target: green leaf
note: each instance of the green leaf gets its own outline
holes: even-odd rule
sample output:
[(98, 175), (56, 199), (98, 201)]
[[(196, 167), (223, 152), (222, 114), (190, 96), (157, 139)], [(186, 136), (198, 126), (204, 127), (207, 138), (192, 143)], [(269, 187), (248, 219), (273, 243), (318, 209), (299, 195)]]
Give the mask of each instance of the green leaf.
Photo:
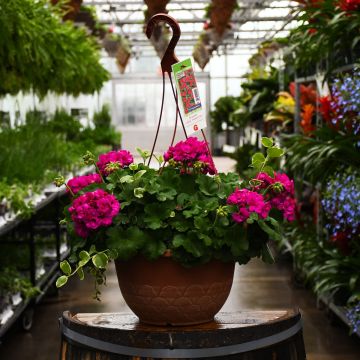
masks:
[(143, 255), (150, 260), (154, 260), (158, 258), (162, 255), (163, 255), (167, 248), (165, 244), (160, 240), (156, 237), (155, 236), (153, 237), (149, 238), (144, 242), (144, 246), (142, 250)]
[(84, 272), (82, 267), (80, 267), (76, 270), (78, 271), (76, 272), (80, 279), (81, 280), (85, 279), (84, 278)]
[(257, 162), (261, 162), (262, 164), (265, 160), (265, 156), (262, 153), (258, 152), (259, 153), (255, 153), (252, 157), (252, 163)]
[(62, 275), (64, 276), (60, 276), (57, 280), (56, 283), (56, 287), (59, 288), (63, 286), (67, 283), (68, 279), (69, 278), (65, 275)]
[(274, 171), (272, 167), (270, 166), (265, 166), (263, 170), (265, 173), (272, 177), (274, 177)]
[(89, 254), (91, 255), (96, 252), (96, 248), (95, 245), (91, 245), (89, 250)]
[(202, 193), (206, 195), (214, 195), (218, 192), (219, 188), (219, 186), (213, 178), (209, 176), (205, 175), (201, 175), (196, 179), (196, 183), (200, 184), (199, 185), (199, 188)]
[(254, 163), (253, 161), (251, 165), (248, 166), (252, 167), (258, 171), (260, 170), (263, 165), (263, 162), (258, 161), (254, 161)]
[(63, 260), (65, 261), (60, 262), (60, 267), (62, 271), (65, 275), (70, 275), (72, 271), (71, 267), (67, 260)]
[(162, 225), (162, 220), (164, 220), (168, 218), (171, 212), (172, 211), (173, 211), (175, 207), (173, 202), (166, 202), (162, 203), (154, 203), (145, 205), (144, 210), (145, 213), (144, 220), (148, 227), (154, 230), (158, 229), (163, 226)]
[(192, 233), (188, 233), (186, 234), (179, 234), (174, 236), (173, 241), (173, 246), (176, 248), (183, 247), (184, 249), (195, 257), (200, 257), (205, 253), (206, 249), (203, 242), (199, 241), (199, 240), (196, 235)]
[(79, 266), (83, 266), (87, 264), (90, 259), (90, 255), (87, 251), (83, 250), (79, 253), (80, 262), (79, 260)]
[(261, 249), (261, 259), (266, 263), (273, 264), (275, 261), (270, 248), (269, 247), (267, 243), (263, 245)]
[(135, 172), (134, 179), (136, 180), (140, 179), (147, 171), (148, 170), (142, 170), (138, 171), (136, 174)]
[(107, 233), (108, 237), (107, 241), (107, 245), (110, 249), (114, 249), (118, 252), (119, 258), (123, 259), (127, 259), (135, 255), (144, 245), (144, 242), (149, 238), (145, 232), (134, 226), (124, 230), (119, 227), (115, 227), (108, 229)]
[(273, 146), (273, 139), (266, 137), (262, 137), (261, 141), (263, 146), (269, 148)]
[(257, 222), (262, 230), (267, 233), (270, 239), (279, 241), (281, 240), (281, 236), (279, 232), (272, 228), (263, 220), (258, 220)]
[(134, 180), (133, 176), (129, 175), (126, 175), (122, 177), (121, 176), (120, 181), (122, 183), (132, 183)]
[(284, 150), (277, 147), (272, 147), (267, 149), (267, 153), (269, 157), (274, 158), (280, 157), (284, 154)]
[(137, 187), (139, 188), (135, 188), (134, 191), (134, 196), (138, 198), (143, 198), (143, 195), (145, 191), (145, 188)]
[(100, 269), (105, 269), (108, 263), (108, 258), (106, 254), (104, 253), (97, 253), (99, 254), (95, 254), (92, 258), (92, 263), (93, 261), (94, 266)]

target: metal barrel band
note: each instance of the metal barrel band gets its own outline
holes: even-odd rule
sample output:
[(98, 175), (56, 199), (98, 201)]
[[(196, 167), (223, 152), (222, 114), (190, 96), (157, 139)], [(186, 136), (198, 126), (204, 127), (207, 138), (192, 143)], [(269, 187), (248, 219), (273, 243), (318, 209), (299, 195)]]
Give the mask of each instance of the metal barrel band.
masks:
[(290, 338), (298, 333), (302, 328), (302, 321), (300, 320), (288, 329), (273, 335), (263, 338), (239, 344), (219, 347), (209, 348), (179, 349), (172, 349), (160, 348), (156, 349), (152, 348), (138, 348), (110, 343), (100, 340), (75, 332), (64, 325), (61, 318), (60, 322), (63, 336), (81, 345), (94, 349), (110, 353), (132, 356), (162, 358), (180, 358), (184, 359), (189, 358), (209, 358), (219, 356), (238, 354), (260, 349), (280, 343)]

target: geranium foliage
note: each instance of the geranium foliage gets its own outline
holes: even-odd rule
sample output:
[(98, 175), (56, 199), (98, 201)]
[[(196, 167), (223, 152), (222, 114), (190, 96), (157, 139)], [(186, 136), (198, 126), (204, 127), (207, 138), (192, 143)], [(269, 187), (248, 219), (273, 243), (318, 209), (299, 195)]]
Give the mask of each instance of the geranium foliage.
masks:
[[(62, 287), (67, 281), (68, 277), (76, 273), (83, 278), (83, 267), (90, 267), (91, 271), (97, 278), (97, 283), (102, 283), (105, 269), (109, 260), (118, 258), (125, 260), (141, 254), (150, 260), (157, 259), (169, 250), (174, 260), (187, 267), (207, 262), (214, 258), (224, 261), (234, 261), (244, 265), (255, 255), (270, 263), (273, 259), (267, 245), (268, 238), (280, 238), (280, 227), (276, 219), (293, 220), (295, 208), (293, 182), (284, 174), (276, 173), (268, 164), (269, 160), (283, 155), (283, 150), (274, 145), (272, 139), (263, 138), (262, 142), (266, 149), (266, 156), (261, 153), (254, 154), (251, 166), (254, 170), (255, 176), (250, 182), (241, 180), (235, 173), (217, 173), (205, 142), (192, 137), (171, 147), (163, 156), (157, 157), (161, 169), (150, 168), (146, 164), (149, 152), (138, 150), (144, 162), (136, 164), (128, 151), (122, 150), (100, 155), (99, 161), (89, 152), (84, 157), (85, 164), (93, 164), (103, 179), (101, 183), (90, 178), (75, 178), (66, 184), (73, 198), (71, 206), (65, 209), (65, 221), (72, 237), (74, 268), (65, 260), (61, 265), (64, 275), (58, 279), (57, 285)], [(57, 178), (57, 185), (63, 184), (63, 179)], [(76, 193), (70, 191), (77, 184)]]

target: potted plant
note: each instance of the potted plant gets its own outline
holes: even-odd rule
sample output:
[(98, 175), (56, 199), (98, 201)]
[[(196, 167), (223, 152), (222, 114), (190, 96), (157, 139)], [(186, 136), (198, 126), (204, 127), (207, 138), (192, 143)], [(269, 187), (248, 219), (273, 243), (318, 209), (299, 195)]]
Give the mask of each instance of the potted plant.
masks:
[[(70, 205), (65, 209), (65, 222), (72, 239), (72, 264), (66, 260), (61, 263), (63, 274), (57, 281), (57, 287), (63, 286), (71, 275), (77, 274), (83, 280), (85, 268), (95, 277), (97, 285), (104, 283), (106, 266), (110, 260), (115, 260), (120, 287), (125, 300), (141, 321), (152, 324), (184, 325), (211, 321), (226, 300), (231, 288), (235, 263), (245, 264), (253, 257), (260, 257), (269, 263), (273, 260), (267, 244), (268, 238), (279, 238), (280, 230), (276, 215), (292, 221), (294, 214), (293, 182), (283, 173), (275, 173), (268, 163), (271, 158), (283, 156), (283, 151), (268, 138), (261, 139), (267, 154), (257, 153), (252, 157), (253, 179), (249, 182), (242, 181), (238, 175), (233, 173), (217, 173), (206, 143), (191, 137), (170, 147), (164, 155), (155, 157), (159, 163), (159, 169), (154, 169), (145, 164), (149, 156), (149, 152), (138, 149), (144, 162), (135, 163), (132, 155), (126, 150), (113, 151), (100, 155), (98, 159), (88, 152), (84, 157), (85, 164), (94, 164), (97, 172), (91, 175), (74, 178), (65, 184), (62, 176), (54, 180), (57, 186), (65, 185), (72, 200)], [(96, 286), (96, 298), (101, 293)]]

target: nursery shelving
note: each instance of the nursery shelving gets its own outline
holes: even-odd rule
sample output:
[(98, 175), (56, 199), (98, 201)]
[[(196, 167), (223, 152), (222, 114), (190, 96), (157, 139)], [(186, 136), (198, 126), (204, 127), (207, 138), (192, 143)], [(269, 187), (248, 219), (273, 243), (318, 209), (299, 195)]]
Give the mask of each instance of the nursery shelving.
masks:
[[(40, 293), (31, 299), (24, 299), (12, 309), (13, 313), (2, 326), (0, 324), (0, 338), (4, 336), (11, 327), (21, 318), (22, 320), (22, 326), (25, 330), (29, 330), (32, 324), (33, 308), (54, 285), (56, 280), (59, 275), (59, 263), (69, 255), (69, 249), (62, 245), (62, 236), (66, 233), (59, 223), (61, 216), (62, 202), (67, 195), (65, 190), (50, 186), (49, 185), (38, 198), (37, 202), (34, 207), (33, 213), (29, 219), (22, 218), (21, 215), (5, 216), (8, 220), (0, 226), (0, 244), (7, 244), (13, 246), (28, 246), (30, 254), (28, 274), (30, 280), (33, 286), (39, 288)], [(55, 241), (53, 245), (52, 252), (47, 254), (48, 264), (44, 267), (42, 272), (38, 273), (39, 268), (37, 265), (35, 251), (39, 243), (35, 236), (37, 232), (44, 231), (55, 234)], [(25, 229), (28, 236), (19, 240), (4, 240), (4, 237), (19, 229)], [(55, 217), (50, 220), (41, 221), (41, 211), (47, 212), (50, 207), (55, 211)], [(89, 173), (89, 168), (85, 168), (77, 175), (83, 175)], [(41, 255), (44, 259), (45, 252)], [(56, 291), (55, 286), (52, 290)]]

